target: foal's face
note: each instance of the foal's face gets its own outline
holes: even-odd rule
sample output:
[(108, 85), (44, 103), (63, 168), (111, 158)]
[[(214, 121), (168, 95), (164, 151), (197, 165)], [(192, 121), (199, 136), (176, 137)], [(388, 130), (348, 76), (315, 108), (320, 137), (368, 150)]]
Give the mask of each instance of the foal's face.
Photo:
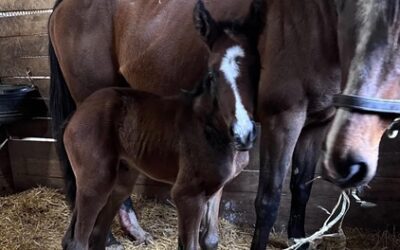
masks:
[[(345, 94), (376, 98), (391, 99), (400, 99), (400, 0), (336, 0), (338, 9), (338, 30), (342, 69), (342, 84)], [(344, 109), (339, 109), (327, 137), (326, 154), (324, 161), (326, 171), (329, 178), (343, 187), (358, 186), (369, 182), (375, 174), (378, 160), (378, 148), (380, 140), (391, 119), (385, 119), (377, 115), (352, 111)]]
[(214, 44), (211, 50), (209, 61), (209, 71), (215, 83), (216, 92), (215, 101), (216, 103), (213, 118), (218, 125), (224, 130), (229, 131), (237, 150), (249, 150), (251, 147), (256, 137), (256, 129), (255, 124), (252, 118), (255, 89), (256, 84), (252, 78), (252, 67), (257, 67), (253, 53), (249, 50), (249, 46), (245, 43), (246, 39), (235, 36), (226, 31)]
[(202, 1), (198, 1), (194, 10), (194, 23), (202, 38), (208, 47), (210, 52), (208, 64), (209, 71), (208, 76), (209, 85), (213, 98), (213, 102), (209, 111), (212, 115), (208, 116), (213, 127), (218, 131), (225, 131), (237, 150), (244, 151), (251, 148), (256, 137), (256, 129), (255, 124), (252, 118), (256, 90), (259, 74), (259, 59), (255, 41), (263, 27), (263, 22), (259, 19), (264, 15), (261, 1), (255, 1), (249, 15), (242, 24), (229, 22), (215, 22), (203, 5)]

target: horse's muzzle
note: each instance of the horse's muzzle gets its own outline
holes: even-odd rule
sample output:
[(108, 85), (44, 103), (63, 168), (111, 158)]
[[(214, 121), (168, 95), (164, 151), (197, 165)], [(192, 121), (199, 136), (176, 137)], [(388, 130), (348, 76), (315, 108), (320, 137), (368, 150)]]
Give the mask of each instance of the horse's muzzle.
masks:
[(328, 181), (333, 183), (343, 189), (361, 186), (366, 184), (370, 180), (367, 180), (368, 172), (368, 166), (366, 162), (360, 161), (356, 161), (334, 162), (336, 163), (328, 162), (326, 159), (319, 162), (324, 165), (322, 167), (322, 175), (324, 179)]
[(252, 128), (248, 134), (247, 135), (243, 137), (238, 135), (234, 135), (234, 141), (235, 149), (238, 151), (248, 151), (252, 148), (255, 141), (257, 137), (257, 132), (256, 125), (254, 121), (252, 121)]

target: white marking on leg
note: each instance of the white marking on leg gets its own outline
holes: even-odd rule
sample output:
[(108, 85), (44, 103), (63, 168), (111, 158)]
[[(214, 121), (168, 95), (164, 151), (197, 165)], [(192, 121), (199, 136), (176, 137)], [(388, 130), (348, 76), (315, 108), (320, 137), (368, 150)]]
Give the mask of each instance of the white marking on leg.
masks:
[(241, 140), (245, 141), (247, 136), (253, 130), (253, 125), (248, 114), (248, 113), (243, 104), (240, 96), (236, 81), (240, 74), (240, 71), (237, 59), (245, 57), (245, 54), (243, 50), (240, 46), (233, 46), (227, 50), (221, 64), (220, 69), (223, 72), (226, 79), (233, 91), (235, 99), (235, 113), (236, 121), (233, 128), (235, 135), (239, 135)]

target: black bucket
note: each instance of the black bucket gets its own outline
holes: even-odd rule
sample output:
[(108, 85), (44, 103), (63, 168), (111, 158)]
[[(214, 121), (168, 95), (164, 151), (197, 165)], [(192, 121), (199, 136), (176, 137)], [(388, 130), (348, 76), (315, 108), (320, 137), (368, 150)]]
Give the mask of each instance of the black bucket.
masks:
[(30, 84), (22, 84), (20, 85), (0, 85), (0, 124), (7, 124), (30, 116), (31, 108), (32, 97), (38, 92), (35, 86)]

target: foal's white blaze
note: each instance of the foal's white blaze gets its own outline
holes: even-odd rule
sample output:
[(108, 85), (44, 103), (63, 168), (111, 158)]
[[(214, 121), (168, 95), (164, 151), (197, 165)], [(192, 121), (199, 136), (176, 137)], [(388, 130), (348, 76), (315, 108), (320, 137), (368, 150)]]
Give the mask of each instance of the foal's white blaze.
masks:
[(239, 66), (237, 62), (237, 58), (244, 58), (245, 56), (244, 50), (239, 46), (233, 46), (227, 50), (223, 58), (221, 63), (220, 70), (223, 72), (226, 79), (233, 91), (235, 99), (235, 113), (236, 121), (233, 127), (233, 132), (240, 137), (241, 141), (246, 141), (248, 135), (252, 132), (253, 126), (247, 111), (244, 106), (240, 97), (236, 81), (240, 74)]

